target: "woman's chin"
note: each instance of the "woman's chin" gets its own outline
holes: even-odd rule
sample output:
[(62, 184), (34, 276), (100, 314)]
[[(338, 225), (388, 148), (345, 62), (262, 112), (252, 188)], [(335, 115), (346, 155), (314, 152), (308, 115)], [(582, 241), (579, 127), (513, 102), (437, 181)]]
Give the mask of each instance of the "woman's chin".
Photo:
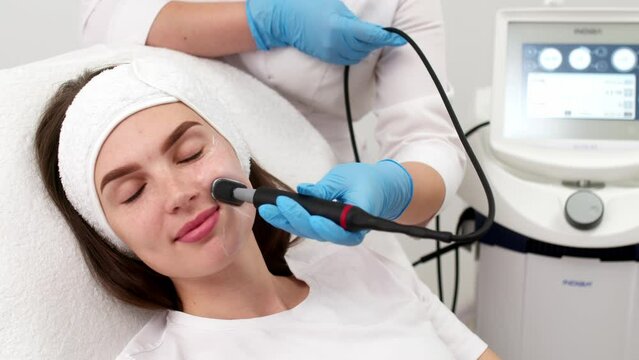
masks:
[(241, 241), (235, 237), (226, 237), (219, 234), (214, 234), (211, 238), (201, 240), (197, 243), (176, 244), (180, 249), (176, 257), (181, 258), (179, 262), (175, 261), (175, 265), (182, 268), (182, 273), (185, 272), (193, 274), (198, 273), (204, 275), (220, 271), (232, 263), (244, 246), (245, 241)]

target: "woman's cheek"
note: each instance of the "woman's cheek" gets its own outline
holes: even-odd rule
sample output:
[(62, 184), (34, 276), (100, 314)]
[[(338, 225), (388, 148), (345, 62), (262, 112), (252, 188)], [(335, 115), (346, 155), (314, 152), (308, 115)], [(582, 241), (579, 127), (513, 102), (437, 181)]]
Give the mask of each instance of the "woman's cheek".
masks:
[(248, 183), (248, 182), (234, 153), (230, 153), (224, 149), (219, 145), (214, 145), (205, 153), (196, 166), (195, 171), (195, 176), (198, 183), (208, 187), (216, 178), (223, 177), (227, 177), (242, 181), (244, 183)]
[(230, 257), (239, 251), (245, 243), (251, 232), (256, 212), (254, 207), (251, 204), (245, 203), (240, 206), (235, 206), (223, 204), (221, 205), (225, 220), (221, 222), (221, 228), (218, 234), (220, 236), (222, 248), (226, 256)]
[(150, 189), (145, 189), (145, 194), (129, 204), (120, 204), (117, 212), (112, 220), (107, 217), (110, 223), (114, 225), (114, 231), (132, 250), (137, 251), (150, 248), (159, 243), (148, 240), (153, 239), (164, 238), (160, 232), (162, 228), (162, 221), (160, 209), (164, 208), (159, 202)]

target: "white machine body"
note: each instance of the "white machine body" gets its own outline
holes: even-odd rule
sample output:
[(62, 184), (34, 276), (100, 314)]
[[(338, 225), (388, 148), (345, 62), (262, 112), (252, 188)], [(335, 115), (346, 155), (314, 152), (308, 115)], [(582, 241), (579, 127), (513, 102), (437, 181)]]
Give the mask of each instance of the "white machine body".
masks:
[(569, 257), (556, 258), (528, 253), (524, 254), (499, 247), (481, 244), (478, 272), (477, 303), (477, 333), (502, 359), (523, 360), (600, 360), (604, 359), (627, 360), (639, 360), (639, 266), (637, 262), (602, 262), (596, 259), (589, 259)]
[[(486, 236), (500, 237), (495, 246), (490, 238), (481, 244), (478, 272), (477, 329), (480, 336), (504, 359), (583, 359), (639, 360), (639, 246), (639, 206), (639, 9), (588, 9), (547, 8), (499, 11), (497, 18), (490, 127), (481, 130), (469, 139), (493, 189), (496, 207), (495, 223), (507, 231)], [(636, 251), (635, 259), (603, 261), (595, 256), (552, 256), (520, 250), (523, 238), (555, 248), (589, 252)], [(481, 214), (487, 214), (487, 204), (476, 175), (469, 170), (458, 194)], [(571, 201), (583, 193), (593, 201)]]

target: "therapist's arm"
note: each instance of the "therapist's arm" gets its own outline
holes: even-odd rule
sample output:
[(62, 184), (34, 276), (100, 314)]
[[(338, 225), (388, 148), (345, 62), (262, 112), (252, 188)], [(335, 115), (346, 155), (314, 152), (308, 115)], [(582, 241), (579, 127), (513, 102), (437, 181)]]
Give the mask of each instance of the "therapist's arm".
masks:
[(490, 348), (486, 349), (478, 359), (479, 360), (500, 360), (496, 353), (494, 353)]
[(169, 2), (160, 12), (153, 22), (146, 41), (146, 45), (172, 49), (198, 56), (212, 58), (249, 51), (253, 51), (257, 48), (248, 25), (244, 2), (222, 3), (203, 3)]
[(445, 195), (445, 184), (438, 172), (431, 167), (425, 164), (417, 162), (406, 162), (402, 164), (411, 176), (413, 181), (413, 197), (407, 208), (399, 218), (394, 221), (399, 223), (409, 225), (418, 225), (425, 226), (438, 211), (443, 203)]

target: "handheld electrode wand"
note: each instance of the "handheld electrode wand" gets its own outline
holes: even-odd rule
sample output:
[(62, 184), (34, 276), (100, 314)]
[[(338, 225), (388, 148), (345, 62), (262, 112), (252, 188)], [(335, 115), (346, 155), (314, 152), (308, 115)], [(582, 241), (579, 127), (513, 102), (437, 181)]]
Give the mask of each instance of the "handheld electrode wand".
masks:
[(371, 215), (357, 206), (321, 199), (277, 189), (265, 187), (260, 187), (256, 189), (248, 189), (243, 183), (227, 178), (219, 178), (214, 180), (211, 186), (211, 194), (214, 199), (221, 202), (237, 206), (245, 202), (252, 203), (256, 208), (264, 204), (276, 204), (277, 196), (286, 196), (296, 201), (311, 214), (322, 216), (331, 220), (347, 231), (356, 231), (366, 229), (399, 233), (422, 238), (430, 238), (447, 242), (451, 242), (452, 234), (447, 232), (437, 232), (421, 227), (404, 225)]

